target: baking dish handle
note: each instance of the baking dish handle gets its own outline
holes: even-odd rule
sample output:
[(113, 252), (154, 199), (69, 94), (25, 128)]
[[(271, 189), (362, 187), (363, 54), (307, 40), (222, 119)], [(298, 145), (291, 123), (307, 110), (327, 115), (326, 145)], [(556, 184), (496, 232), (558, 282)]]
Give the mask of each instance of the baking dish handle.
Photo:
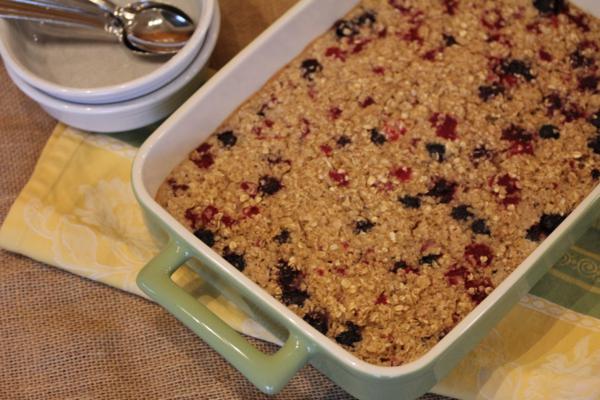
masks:
[(309, 345), (291, 331), (285, 344), (274, 355), (268, 355), (259, 351), (240, 334), (224, 322), (195, 298), (173, 282), (171, 276), (177, 269), (191, 258), (190, 253), (172, 239), (167, 246), (141, 270), (137, 278), (137, 283), (141, 290), (171, 313), (206, 342), (263, 392), (269, 394), (277, 393), (292, 378), (295, 373), (307, 363), (309, 356)]

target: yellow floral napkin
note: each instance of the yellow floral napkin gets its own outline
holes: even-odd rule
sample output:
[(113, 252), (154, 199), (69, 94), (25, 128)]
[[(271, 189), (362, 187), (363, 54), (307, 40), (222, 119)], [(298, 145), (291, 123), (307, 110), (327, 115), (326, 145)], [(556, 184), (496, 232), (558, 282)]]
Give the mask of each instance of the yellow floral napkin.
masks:
[[(0, 247), (138, 295), (143, 295), (134, 283), (137, 272), (160, 248), (145, 227), (141, 211), (130, 188), (130, 170), (136, 147), (145, 137), (144, 131), (115, 136), (85, 133), (59, 124), (48, 141), (31, 178), (13, 205), (0, 230)], [(512, 311), (475, 350), (470, 353), (434, 391), (442, 394), (465, 399), (600, 399), (600, 224), (596, 224)], [(266, 340), (275, 341), (272, 336), (219, 294), (203, 291), (199, 277), (183, 267), (173, 276), (176, 282), (194, 294), (214, 312), (237, 330)]]

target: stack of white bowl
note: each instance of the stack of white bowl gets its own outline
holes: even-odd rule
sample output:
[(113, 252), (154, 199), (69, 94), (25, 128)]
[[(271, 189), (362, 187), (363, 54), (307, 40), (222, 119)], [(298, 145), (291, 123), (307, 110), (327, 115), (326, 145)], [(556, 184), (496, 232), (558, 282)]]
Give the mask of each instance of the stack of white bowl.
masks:
[[(0, 52), (9, 75), (22, 91), (41, 105), (50, 115), (71, 126), (92, 132), (120, 132), (144, 127), (165, 118), (184, 102), (202, 83), (206, 76), (204, 68), (216, 44), (220, 26), (220, 15), (217, 0), (165, 0), (165, 2), (180, 8), (193, 19), (197, 27), (189, 42), (175, 55), (169, 58), (142, 56), (134, 54), (116, 41), (98, 41), (76, 38), (77, 31), (73, 31), (73, 38), (68, 38), (39, 34), (44, 27), (34, 22), (0, 20)], [(115, 2), (123, 4), (127, 1)]]

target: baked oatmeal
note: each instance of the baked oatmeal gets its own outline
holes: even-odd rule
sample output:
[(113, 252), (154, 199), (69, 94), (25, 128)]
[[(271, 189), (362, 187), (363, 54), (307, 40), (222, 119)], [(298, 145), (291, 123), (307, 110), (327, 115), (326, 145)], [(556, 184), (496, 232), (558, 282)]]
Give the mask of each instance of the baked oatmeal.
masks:
[(600, 55), (600, 21), (561, 0), (364, 0), (343, 19), (316, 40), (227, 119), (217, 131), (173, 171), (157, 193), (158, 202), (207, 245), (317, 329), (365, 361), (380, 365), (399, 365), (420, 357), (441, 339), (531, 253), (598, 184), (600, 177)]

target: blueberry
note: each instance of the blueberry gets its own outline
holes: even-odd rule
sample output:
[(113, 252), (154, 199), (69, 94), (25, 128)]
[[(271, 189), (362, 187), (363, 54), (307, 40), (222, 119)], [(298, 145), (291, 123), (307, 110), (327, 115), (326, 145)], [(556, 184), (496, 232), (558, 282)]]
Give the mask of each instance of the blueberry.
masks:
[(600, 133), (593, 138), (588, 141), (588, 146), (594, 153), (599, 154), (600, 154)]
[(339, 147), (344, 147), (352, 143), (351, 139), (347, 136), (343, 135), (339, 137), (336, 142)]
[(329, 321), (328, 315), (326, 313), (317, 311), (313, 311), (306, 314), (303, 318), (304, 320), (317, 330), (323, 334), (327, 334)]
[(405, 261), (401, 260), (400, 261), (396, 261), (390, 269), (390, 272), (395, 273), (400, 270), (404, 270), (408, 268), (408, 264)]
[(446, 150), (445, 146), (443, 144), (437, 143), (426, 143), (426, 148), (429, 154), (433, 159), (438, 161), (439, 162), (443, 162)]
[(303, 77), (306, 79), (312, 80), (312, 76), (316, 73), (322, 71), (323, 68), (321, 64), (315, 59), (307, 59), (302, 62), (301, 67), (303, 71)]
[(454, 36), (447, 34), (443, 34), (443, 38), (444, 42), (447, 47), (450, 47), (454, 45), (457, 45), (458, 43), (455, 38)]
[(371, 231), (375, 225), (374, 223), (368, 220), (360, 220), (355, 223), (354, 233), (358, 234), (358, 233)]
[(232, 147), (236, 144), (237, 140), (237, 136), (230, 130), (219, 133), (217, 136), (218, 140), (222, 143), (223, 146), (228, 148)]
[(472, 231), (476, 234), (486, 235), (490, 235), (491, 234), (490, 230), (485, 221), (485, 220), (481, 219), (477, 219), (472, 223), (471, 227)]
[(355, 18), (353, 21), (356, 24), (362, 26), (366, 24), (369, 25), (373, 25), (376, 21), (376, 16), (375, 12), (371, 10), (367, 10)]
[(597, 89), (598, 85), (600, 82), (600, 78), (594, 75), (590, 75), (583, 77), (579, 78), (579, 89), (583, 91), (588, 91), (595, 92)]
[(592, 117), (587, 121), (595, 127), (600, 131), (600, 111), (599, 111), (592, 115)]
[(451, 217), (456, 220), (459, 221), (465, 221), (470, 218), (475, 216), (474, 215), (473, 213), (469, 211), (470, 206), (463, 204), (462, 204), (453, 208), (451, 213)]
[(591, 175), (592, 179), (597, 180), (599, 180), (600, 178), (600, 169), (599, 169), (596, 168), (591, 171)]
[(288, 262), (282, 259), (279, 259), (277, 267), (279, 271), (278, 282), (280, 286), (292, 286), (297, 285), (300, 275), (299, 271), (290, 266)]
[(557, 15), (565, 11), (567, 7), (564, 0), (533, 0), (533, 4), (536, 9), (542, 14), (547, 15)]
[(205, 229), (199, 229), (195, 231), (194, 230), (194, 235), (208, 246), (212, 247), (215, 243), (214, 233), (212, 231)]
[(244, 270), (246, 266), (246, 262), (243, 254), (236, 253), (232, 251), (227, 247), (226, 247), (223, 254), (223, 258), (231, 264), (237, 269), (240, 271)]
[(282, 289), (282, 300), (285, 305), (295, 305), (302, 306), (306, 300), (310, 295), (305, 291), (295, 287), (286, 287)]
[(530, 240), (531, 241), (536, 241), (536, 242), (541, 240), (543, 234), (543, 230), (539, 224), (535, 224), (526, 230), (526, 239)]
[(577, 50), (570, 54), (569, 58), (572, 67), (575, 68), (588, 67), (594, 64), (594, 59), (587, 57), (581, 53), (581, 52), (578, 48)]
[(522, 76), (525, 80), (530, 81), (534, 79), (534, 77), (531, 72), (529, 66), (524, 62), (520, 60), (506, 60), (502, 62), (500, 67), (503, 74), (511, 75), (515, 76), (517, 75)]
[(553, 125), (544, 125), (539, 129), (539, 134), (540, 138), (545, 139), (559, 139), (560, 137), (560, 133), (557, 127)]
[(359, 32), (356, 26), (353, 22), (341, 19), (334, 24), (335, 32), (338, 38), (349, 37), (355, 36)]
[(277, 178), (270, 176), (264, 176), (260, 178), (259, 183), (258, 190), (267, 195), (273, 195), (279, 191), (282, 187), (281, 182)]
[(549, 236), (563, 221), (566, 217), (565, 215), (555, 214), (543, 214), (540, 218), (539, 222), (533, 225), (527, 229), (526, 234), (526, 238), (532, 241), (538, 241), (545, 237)]
[(290, 234), (289, 230), (286, 229), (282, 229), (277, 235), (273, 237), (274, 241), (280, 244), (289, 243), (290, 241)]
[(442, 254), (429, 254), (424, 256), (419, 260), (419, 264), (423, 265), (424, 264), (431, 265), (435, 262), (440, 258), (442, 257)]
[(398, 201), (403, 204), (405, 208), (412, 209), (416, 209), (420, 208), (421, 204), (421, 200), (420, 198), (415, 196), (406, 195), (401, 197), (400, 198), (399, 196)]
[(479, 96), (482, 100), (486, 102), (492, 98), (497, 96), (503, 94), (505, 90), (504, 86), (503, 86), (499, 84), (493, 84), (491, 85), (483, 85), (479, 87)]
[(282, 293), (281, 297), (284, 304), (289, 305), (296, 304), (294, 305), (302, 306), (309, 295), (306, 291), (299, 288), (302, 278), (302, 273), (292, 267), (284, 260), (279, 260), (278, 266), (279, 272), (278, 283), (281, 289)]
[(335, 339), (340, 344), (348, 346), (353, 346), (357, 342), (362, 341), (362, 336), (360, 327), (355, 324), (351, 322), (347, 322), (346, 327), (347, 329), (336, 336)]
[(456, 189), (457, 183), (448, 181), (445, 179), (439, 179), (434, 185), (426, 194), (427, 196), (436, 197), (440, 203), (449, 203), (453, 198)]
[(380, 133), (378, 129), (374, 128), (373, 128), (370, 133), (370, 138), (371, 142), (377, 145), (383, 145), (387, 140), (386, 136)]
[(489, 158), (491, 155), (491, 151), (487, 149), (484, 145), (481, 145), (474, 149), (472, 153), (472, 157), (475, 159), (484, 158)]

